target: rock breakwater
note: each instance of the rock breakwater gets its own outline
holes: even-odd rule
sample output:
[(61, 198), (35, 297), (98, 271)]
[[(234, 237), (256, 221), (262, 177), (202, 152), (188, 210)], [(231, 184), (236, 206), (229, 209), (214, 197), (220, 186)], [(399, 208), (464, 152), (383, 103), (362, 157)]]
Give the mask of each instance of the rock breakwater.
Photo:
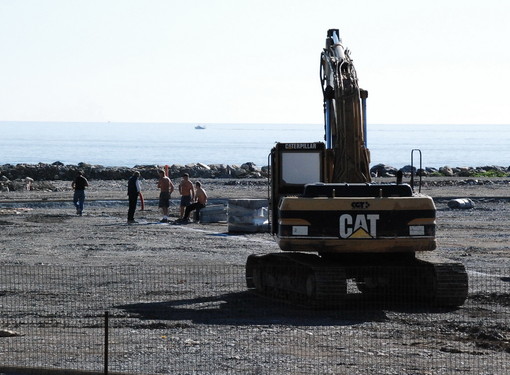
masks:
[(168, 174), (172, 179), (181, 177), (184, 173), (188, 173), (192, 178), (218, 178), (241, 179), (256, 179), (268, 177), (268, 167), (259, 167), (250, 161), (241, 165), (216, 164), (208, 165), (201, 163), (182, 165), (161, 166), (157, 165), (137, 165), (131, 168), (127, 167), (108, 167), (83, 163), (76, 165), (65, 165), (58, 161), (51, 164), (42, 163), (34, 164), (5, 164), (0, 166), (0, 190), (18, 190), (27, 186), (29, 180), (38, 181), (73, 180), (78, 171), (82, 171), (88, 180), (127, 180), (135, 170), (139, 171), (142, 178), (149, 179), (157, 178), (157, 170), (168, 168)]
[[(36, 186), (44, 188), (44, 184), (57, 180), (73, 180), (78, 171), (82, 171), (89, 180), (127, 180), (136, 169), (141, 173), (142, 178), (153, 179), (157, 177), (157, 171), (166, 167), (159, 165), (137, 165), (133, 167), (108, 167), (83, 163), (75, 165), (66, 165), (58, 161), (51, 164), (44, 163), (32, 164), (8, 164), (0, 165), (0, 191), (26, 189), (30, 182), (37, 182)], [(251, 162), (247, 162), (241, 165), (217, 164), (208, 165), (200, 163), (167, 166), (170, 177), (176, 179), (187, 173), (194, 179), (258, 179), (267, 178), (269, 171), (267, 166), (260, 167)], [(400, 169), (408, 177), (412, 171), (423, 176), (440, 177), (510, 177), (510, 167), (493, 166), (473, 167), (455, 167), (427, 168), (420, 170), (410, 166), (406, 166)], [(395, 177), (399, 169), (383, 164), (377, 164), (370, 169), (372, 177)]]
[(510, 176), (510, 167), (494, 166), (470, 167), (452, 167), (446, 166), (438, 168), (430, 168), (418, 169), (415, 167), (409, 165), (399, 169), (383, 164), (377, 164), (370, 169), (372, 177), (395, 177), (400, 169), (405, 175), (409, 175), (413, 172), (418, 175), (426, 176), (449, 177), (505, 177)]

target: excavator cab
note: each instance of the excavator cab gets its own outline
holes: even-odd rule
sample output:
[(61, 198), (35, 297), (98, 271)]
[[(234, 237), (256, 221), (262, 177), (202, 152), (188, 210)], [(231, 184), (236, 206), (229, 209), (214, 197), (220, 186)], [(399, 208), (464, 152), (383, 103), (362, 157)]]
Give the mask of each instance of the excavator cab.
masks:
[(270, 197), (269, 197), (271, 217), (271, 230), (272, 234), (277, 234), (278, 230), (278, 205), (281, 198), (288, 196), (298, 196), (303, 194), (304, 189), (307, 184), (316, 183), (325, 181), (325, 147), (324, 143), (318, 142), (313, 143), (277, 143), (270, 153), (271, 169)]

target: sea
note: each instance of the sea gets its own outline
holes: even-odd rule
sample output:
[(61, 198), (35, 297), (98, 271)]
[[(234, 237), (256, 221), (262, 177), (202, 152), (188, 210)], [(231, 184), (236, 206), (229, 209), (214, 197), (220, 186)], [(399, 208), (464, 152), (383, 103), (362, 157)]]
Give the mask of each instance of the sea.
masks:
[[(13, 164), (26, 163), (31, 164), (60, 162), (74, 165), (81, 163), (109, 166), (163, 165), (199, 163), (240, 165), (246, 162), (252, 162), (259, 166), (268, 165), (268, 154), (276, 142), (315, 142), (324, 140), (324, 129), (322, 124), (290, 124), (152, 123), (26, 122), (4, 122), (0, 123), (0, 164)], [(510, 125), (481, 125), (367, 124), (367, 144), (371, 154), (371, 166), (382, 164), (399, 168), (411, 164), (412, 150), (421, 150), (422, 167), (503, 166), (507, 168), (510, 164)], [(419, 166), (419, 151), (413, 151), (414, 165)]]

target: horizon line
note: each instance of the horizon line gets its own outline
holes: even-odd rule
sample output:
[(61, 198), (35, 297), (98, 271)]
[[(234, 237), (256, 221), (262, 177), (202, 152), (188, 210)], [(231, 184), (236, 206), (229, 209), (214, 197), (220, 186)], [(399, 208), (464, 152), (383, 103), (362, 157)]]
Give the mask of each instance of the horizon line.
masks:
[[(33, 121), (27, 120), (0, 120), (0, 124), (15, 123), (26, 123), (57, 124), (85, 124), (83, 123), (92, 124), (160, 124), (199, 125), (203, 124), (208, 125), (323, 125), (323, 123), (291, 122), (210, 122), (177, 122), (179, 121), (172, 122), (158, 121), (154, 122), (148, 121), (65, 121), (37, 120)], [(376, 122), (370, 123), (370, 122), (366, 125), (387, 125), (391, 126), (396, 125), (414, 125), (433, 126), (440, 125), (445, 126), (452, 125), (456, 126), (463, 125), (481, 125), (509, 126), (510, 123), (456, 123), (431, 123), (409, 122), (385, 123), (387, 122)]]

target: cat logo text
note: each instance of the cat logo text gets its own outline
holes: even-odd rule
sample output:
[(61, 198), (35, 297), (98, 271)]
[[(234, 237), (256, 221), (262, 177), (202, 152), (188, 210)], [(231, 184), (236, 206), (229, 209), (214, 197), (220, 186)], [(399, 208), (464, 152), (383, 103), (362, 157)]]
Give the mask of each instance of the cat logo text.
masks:
[(347, 214), (342, 214), (339, 219), (339, 234), (340, 238), (346, 239), (350, 238), (355, 239), (365, 239), (376, 238), (377, 234), (377, 222), (379, 219), (379, 214), (359, 214), (355, 215)]

